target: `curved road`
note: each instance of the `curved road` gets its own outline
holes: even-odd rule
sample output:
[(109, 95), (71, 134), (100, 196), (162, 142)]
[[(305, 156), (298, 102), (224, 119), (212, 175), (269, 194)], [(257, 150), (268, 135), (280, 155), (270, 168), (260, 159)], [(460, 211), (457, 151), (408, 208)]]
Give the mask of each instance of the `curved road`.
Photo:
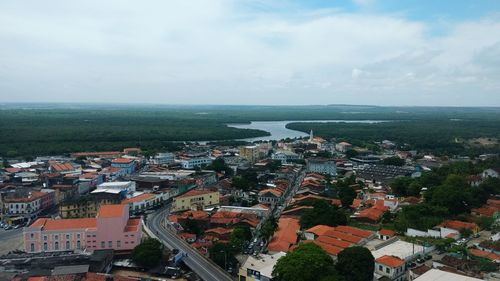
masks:
[(147, 225), (152, 232), (170, 249), (176, 248), (188, 255), (183, 258), (184, 263), (199, 276), (206, 281), (233, 281), (233, 278), (227, 273), (214, 263), (210, 261), (203, 256), (196, 250), (183, 240), (178, 237), (173, 231), (164, 226), (165, 219), (169, 212), (169, 206), (151, 215), (147, 221)]

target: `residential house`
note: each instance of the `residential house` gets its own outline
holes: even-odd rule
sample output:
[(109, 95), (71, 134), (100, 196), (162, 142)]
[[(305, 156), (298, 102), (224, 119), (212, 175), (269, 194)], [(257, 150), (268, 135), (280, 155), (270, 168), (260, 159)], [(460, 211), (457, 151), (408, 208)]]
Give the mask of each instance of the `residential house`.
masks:
[(120, 169), (124, 172), (123, 173), (128, 175), (132, 174), (135, 170), (135, 162), (133, 159), (127, 158), (115, 158), (117, 159), (113, 159), (111, 163), (111, 167)]
[(284, 193), (276, 189), (265, 189), (260, 191), (258, 195), (258, 199), (259, 203), (273, 205), (279, 203), (282, 198), (283, 194)]
[(401, 281), (406, 280), (406, 268), (405, 261), (397, 257), (392, 256), (388, 255), (385, 255), (375, 259), (375, 271), (374, 273), (378, 280), (383, 280), (380, 278), (385, 277), (392, 281)]
[(485, 170), (484, 170), (481, 175), (482, 175), (482, 178), (485, 179), (489, 177), (495, 178), (499, 178), (500, 176), (500, 168), (490, 168)]

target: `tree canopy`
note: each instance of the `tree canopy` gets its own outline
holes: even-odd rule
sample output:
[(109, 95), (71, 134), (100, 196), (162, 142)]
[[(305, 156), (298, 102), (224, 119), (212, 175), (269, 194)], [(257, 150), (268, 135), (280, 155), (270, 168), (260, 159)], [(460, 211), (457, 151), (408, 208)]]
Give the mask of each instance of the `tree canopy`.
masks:
[(324, 200), (316, 200), (313, 204), (313, 208), (306, 210), (300, 219), (300, 223), (302, 227), (307, 229), (316, 225), (325, 225), (332, 226), (343, 225), (347, 224), (347, 217), (343, 210), (338, 209), (337, 207), (331, 204)]
[(338, 254), (338, 260), (336, 266), (337, 272), (348, 280), (353, 281), (365, 281), (373, 279), (374, 267), (374, 258), (370, 251), (363, 247), (355, 246), (353, 247), (349, 247), (345, 249)]
[(147, 238), (142, 242), (134, 248), (131, 255), (133, 262), (144, 267), (150, 268), (156, 266), (160, 262), (162, 255), (163, 246), (157, 239), (151, 238)]
[(327, 277), (330, 275), (334, 276), (335, 273), (332, 258), (322, 249), (318, 246), (312, 243), (305, 243), (296, 248), (295, 250), (288, 252), (285, 256), (280, 258), (276, 264), (272, 272), (273, 280), (278, 281), (299, 281), (334, 280), (336, 279), (322, 279)]

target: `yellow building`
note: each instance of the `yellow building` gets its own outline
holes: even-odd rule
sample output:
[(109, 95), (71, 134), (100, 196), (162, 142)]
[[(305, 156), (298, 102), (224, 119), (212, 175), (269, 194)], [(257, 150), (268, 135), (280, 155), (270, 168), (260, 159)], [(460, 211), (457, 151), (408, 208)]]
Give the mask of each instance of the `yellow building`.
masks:
[(259, 148), (256, 146), (242, 146), (241, 148), (240, 146), (240, 151), (239, 156), (248, 160), (249, 162), (254, 163), (259, 159)]
[(218, 191), (205, 190), (201, 190), (197, 189), (198, 190), (192, 190), (179, 196), (174, 198), (172, 210), (174, 212), (188, 210), (200, 210), (204, 208), (209, 207), (215, 206), (219, 204), (219, 196), (220, 196)]
[(120, 204), (120, 197), (109, 197), (94, 198), (90, 197), (83, 197), (73, 200), (64, 202), (59, 205), (59, 214), (63, 219), (72, 218), (93, 218), (96, 216), (101, 205)]

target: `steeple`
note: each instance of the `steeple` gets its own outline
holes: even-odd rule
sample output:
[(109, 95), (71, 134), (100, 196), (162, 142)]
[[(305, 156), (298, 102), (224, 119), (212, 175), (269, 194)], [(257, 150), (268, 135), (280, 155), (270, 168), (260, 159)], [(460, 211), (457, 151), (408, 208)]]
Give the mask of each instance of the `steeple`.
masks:
[(312, 141), (313, 139), (313, 131), (311, 128), (309, 139), (309, 141)]

